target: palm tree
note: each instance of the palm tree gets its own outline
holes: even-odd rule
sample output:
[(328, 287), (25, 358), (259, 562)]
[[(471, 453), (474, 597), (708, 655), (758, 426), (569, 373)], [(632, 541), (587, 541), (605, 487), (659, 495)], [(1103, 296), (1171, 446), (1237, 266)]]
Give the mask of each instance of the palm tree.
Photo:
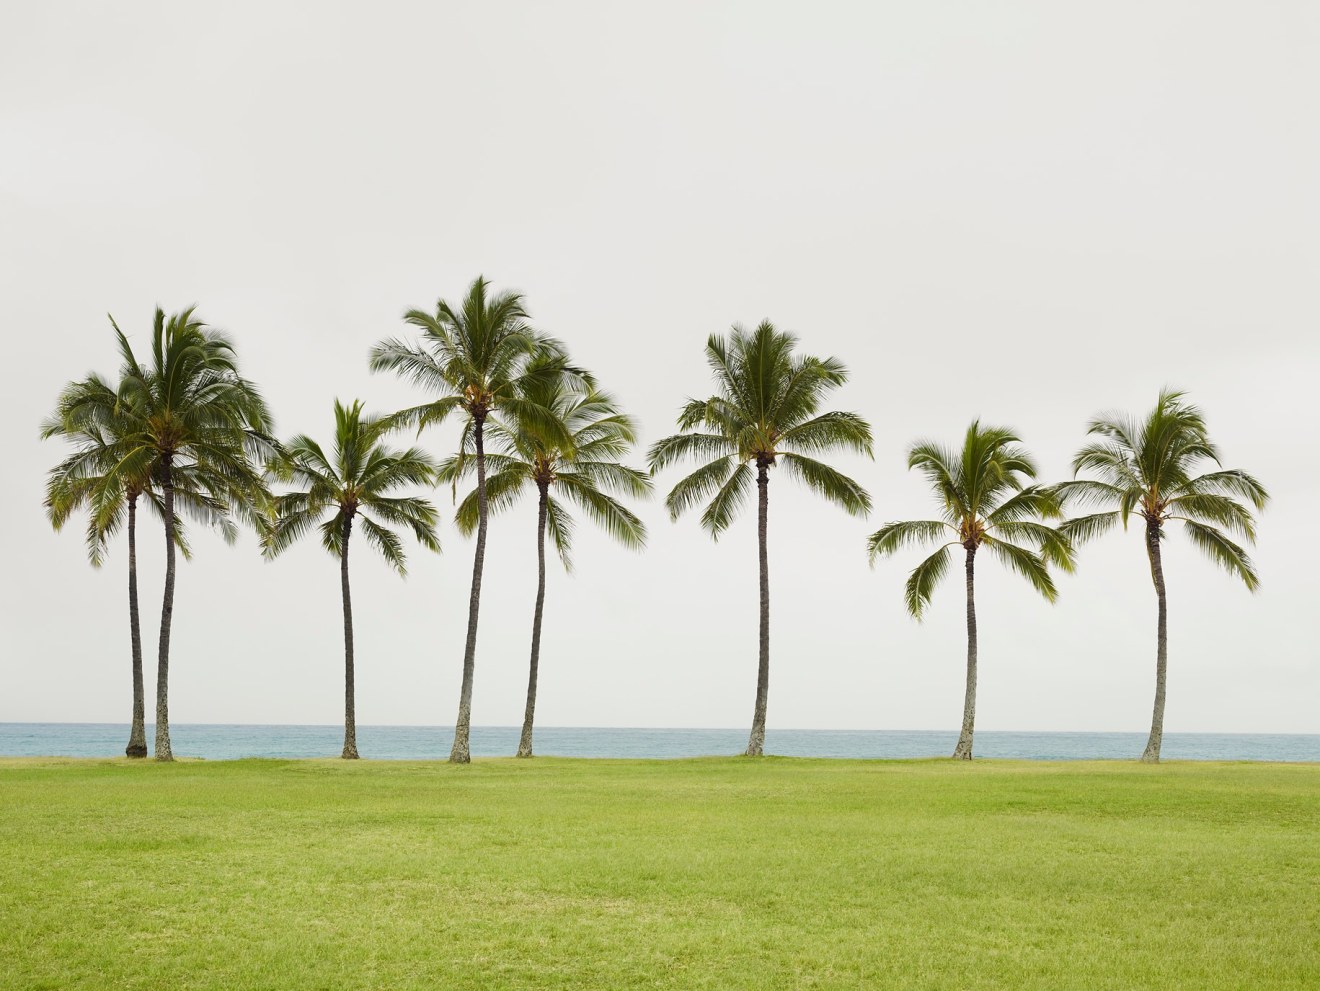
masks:
[(678, 416), (679, 433), (656, 442), (648, 453), (653, 473), (685, 457), (706, 462), (675, 485), (665, 501), (672, 519), (708, 498), (700, 523), (717, 540), (745, 502), (754, 481), (757, 488), (760, 589), (759, 663), (756, 696), (747, 756), (763, 754), (769, 674), (769, 585), (767, 540), (769, 470), (778, 464), (817, 493), (855, 516), (865, 516), (871, 505), (869, 496), (857, 482), (802, 452), (821, 453), (840, 447), (871, 456), (872, 446), (869, 424), (852, 412), (818, 412), (825, 394), (846, 381), (846, 368), (835, 359), (795, 355), (796, 338), (764, 321), (751, 333), (735, 324), (727, 339), (713, 334), (706, 343), (706, 354), (719, 392), (705, 400), (689, 400)]
[(457, 307), (438, 299), (434, 313), (411, 309), (404, 315), (405, 322), (422, 330), (422, 344), (414, 345), (399, 339), (384, 340), (371, 349), (370, 366), (373, 371), (391, 370), (418, 385), (439, 393), (438, 399), (394, 413), (392, 422), (418, 429), (441, 423), (452, 412), (461, 411), (465, 418), (461, 450), (469, 443), (475, 452), (478, 505), (478, 524), (470, 596), (459, 708), (450, 762), (470, 762), (471, 700), (488, 517), (484, 439), (486, 419), (497, 409), (545, 432), (548, 437), (565, 440), (552, 415), (520, 397), (518, 387), (533, 356), (562, 352), (556, 343), (533, 332), (520, 294), (511, 292), (489, 293), (486, 279), (478, 277)]
[[(526, 708), (517, 757), (531, 757), (546, 582), (545, 549), (547, 529), (566, 570), (571, 570), (570, 549), (574, 522), (565, 504), (549, 495), (553, 487), (623, 545), (639, 549), (645, 545), (644, 523), (608, 493), (617, 492), (638, 497), (648, 495), (652, 487), (649, 475), (619, 463), (635, 442), (635, 425), (611, 396), (568, 376), (540, 376), (534, 366), (520, 391), (524, 400), (553, 413), (570, 439), (567, 445), (520, 421), (488, 421), (489, 436), (498, 453), (487, 453), (486, 497), (488, 510), (498, 511), (512, 505), (522, 493), (534, 486), (538, 494), (537, 538), (538, 584), (533, 617)], [(475, 466), (471, 451), (467, 450), (441, 464), (439, 480), (454, 483), (471, 474)], [(479, 525), (478, 492), (472, 491), (460, 504), (456, 517), (460, 530), (469, 536)]]
[[(978, 646), (974, 591), (974, 565), (977, 552), (982, 545), (1052, 603), (1058, 595), (1046, 565), (1052, 564), (1066, 571), (1073, 570), (1073, 553), (1066, 536), (1039, 521), (1060, 515), (1056, 500), (1049, 489), (1024, 483), (1036, 477), (1036, 467), (1011, 429), (983, 426), (975, 420), (968, 429), (960, 453), (929, 441), (919, 442), (909, 450), (908, 467), (919, 469), (930, 483), (941, 506), (941, 519), (887, 523), (868, 539), (871, 562), (911, 544), (945, 543), (913, 570), (907, 582), (905, 594), (908, 611), (919, 621), (937, 583), (948, 573), (953, 545), (964, 547), (967, 639), (967, 672), (962, 726), (953, 758), (972, 759), (976, 695)], [(1035, 545), (1036, 550), (1019, 544), (1016, 540)]]
[[(71, 516), (83, 509), (90, 511), (86, 534), (89, 561), (98, 568), (103, 565), (109, 541), (122, 527), (126, 527), (128, 546), (128, 582), (133, 704), (129, 742), (124, 753), (131, 758), (145, 758), (148, 752), (145, 738), (143, 674), (137, 581), (136, 519), (138, 499), (145, 497), (148, 505), (163, 519), (162, 499), (152, 486), (150, 472), (130, 479), (117, 472), (119, 439), (128, 432), (131, 419), (128, 409), (117, 405), (117, 391), (94, 373), (82, 381), (70, 383), (61, 393), (56, 412), (42, 424), (42, 438), (61, 436), (75, 445), (75, 451), (49, 472), (45, 505), (52, 527), (59, 532)], [(200, 490), (186, 477), (176, 480), (176, 498), (186, 514), (218, 527), (228, 543), (236, 539), (236, 529), (225, 513), (224, 506)], [(182, 526), (175, 529), (175, 543), (185, 559), (191, 556)]]
[(1226, 534), (1225, 530), (1251, 544), (1255, 540), (1255, 520), (1241, 499), (1260, 511), (1270, 498), (1262, 485), (1245, 471), (1222, 468), (1198, 475), (1206, 466), (1221, 466), (1219, 452), (1209, 438), (1201, 410), (1184, 401), (1182, 392), (1163, 390), (1153, 410), (1140, 421), (1114, 412), (1092, 419), (1087, 434), (1100, 438), (1082, 448), (1073, 460), (1074, 474), (1092, 470), (1098, 479), (1075, 479), (1056, 487), (1062, 501), (1116, 508), (1067, 521), (1060, 528), (1079, 544), (1105, 532), (1121, 521), (1125, 529), (1134, 512), (1144, 520), (1146, 549), (1158, 604), (1156, 686), (1151, 732), (1141, 761), (1159, 762), (1162, 740), (1167, 664), (1167, 608), (1161, 549), (1165, 521), (1178, 520), (1191, 543), (1255, 592), (1260, 580), (1246, 551)]
[[(191, 307), (167, 319), (158, 307), (154, 315), (150, 365), (141, 364), (114, 320), (123, 363), (115, 411), (129, 410), (131, 414), (114, 447), (119, 458), (112, 474), (125, 481), (149, 477), (160, 491), (166, 540), (166, 569), (158, 650), (155, 757), (160, 761), (172, 761), (168, 719), (168, 679), (176, 568), (177, 524), (176, 508), (181, 480), (197, 486), (225, 509), (256, 525), (269, 500), (251, 457), (271, 455), (279, 447), (270, 436), (270, 416), (256, 387), (239, 374), (232, 342), (227, 336), (201, 323)], [(97, 403), (92, 406), (105, 418), (112, 414)]]
[[(407, 570), (401, 542), (390, 526), (407, 526), (423, 547), (439, 552), (439, 543), (435, 531), (437, 512), (429, 501), (415, 497), (386, 495), (402, 486), (430, 483), (436, 465), (420, 449), (392, 450), (380, 442), (391, 426), (386, 419), (363, 415), (360, 400), (347, 407), (335, 400), (335, 447), (329, 457), (311, 437), (302, 434), (290, 440), (272, 470), (276, 477), (293, 480), (300, 488), (275, 498), (276, 518), (264, 541), (264, 554), (272, 559), (319, 523), (322, 546), (340, 560), (345, 659), (345, 734), (342, 758), (357, 759), (355, 711), (353, 622), (349, 580), (349, 545), (355, 517), (367, 541), (403, 576)], [(323, 513), (334, 512), (322, 521)], [(365, 514), (370, 511), (380, 522)]]

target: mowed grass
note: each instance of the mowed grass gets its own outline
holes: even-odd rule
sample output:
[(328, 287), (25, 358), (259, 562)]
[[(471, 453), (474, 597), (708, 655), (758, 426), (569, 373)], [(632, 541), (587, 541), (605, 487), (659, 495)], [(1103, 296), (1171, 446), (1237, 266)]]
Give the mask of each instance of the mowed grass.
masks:
[(0, 988), (609, 988), (1251, 989), (1320, 987), (1320, 765), (1296, 765), (854, 761), (742, 758), (664, 761), (481, 760), (472, 765), (322, 761), (183, 762), (170, 766), (119, 760), (0, 760)]

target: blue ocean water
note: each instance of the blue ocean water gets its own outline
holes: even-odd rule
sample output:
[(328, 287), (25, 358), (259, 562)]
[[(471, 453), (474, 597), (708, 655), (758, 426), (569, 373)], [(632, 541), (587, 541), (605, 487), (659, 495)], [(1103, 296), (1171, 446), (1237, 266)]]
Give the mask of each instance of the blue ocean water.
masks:
[[(685, 729), (541, 727), (534, 735), (538, 755), (601, 758), (678, 758), (742, 753), (747, 741), (747, 729)], [(209, 759), (337, 757), (342, 749), (342, 726), (177, 724), (170, 727), (174, 755)], [(919, 758), (951, 755), (957, 731), (819, 730), (771, 729), (767, 731), (766, 753), (786, 756), (844, 758)], [(978, 731), (975, 738), (978, 757), (1052, 760), (1139, 758), (1146, 741), (1146, 733)], [(1162, 757), (1175, 760), (1320, 761), (1320, 735), (1165, 733)], [(128, 724), (48, 723), (0, 723), (0, 756), (121, 756), (128, 739)], [(358, 726), (358, 750), (365, 759), (447, 759), (453, 739), (450, 727)], [(473, 757), (510, 756), (517, 750), (518, 727), (472, 727), (470, 746)], [(154, 727), (147, 725), (147, 740), (153, 741)]]

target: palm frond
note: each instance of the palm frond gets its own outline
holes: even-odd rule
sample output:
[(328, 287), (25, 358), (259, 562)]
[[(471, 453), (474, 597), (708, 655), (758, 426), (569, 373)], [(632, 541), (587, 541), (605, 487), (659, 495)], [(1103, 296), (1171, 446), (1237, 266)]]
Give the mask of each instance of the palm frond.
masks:
[(948, 573), (951, 557), (950, 548), (956, 544), (950, 543), (940, 548), (917, 566), (910, 574), (905, 586), (905, 601), (910, 614), (919, 621), (923, 618), (924, 611), (929, 604), (935, 587)]
[(986, 535), (983, 539), (982, 546), (986, 547), (1004, 564), (1027, 580), (1031, 586), (1048, 601), (1053, 602), (1057, 599), (1058, 593), (1044, 561), (1040, 555), (1030, 550), (1007, 541)]
[(1250, 591), (1254, 592), (1259, 588), (1260, 580), (1253, 563), (1244, 549), (1231, 540), (1215, 527), (1183, 518), (1182, 523), (1190, 541), (1208, 557), (1231, 574), (1238, 576)]

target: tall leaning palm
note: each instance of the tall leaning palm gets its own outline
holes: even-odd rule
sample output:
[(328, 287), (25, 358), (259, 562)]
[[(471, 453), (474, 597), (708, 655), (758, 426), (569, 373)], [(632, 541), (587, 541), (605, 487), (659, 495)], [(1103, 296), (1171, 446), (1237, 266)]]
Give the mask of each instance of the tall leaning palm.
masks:
[(340, 560), (345, 660), (345, 731), (342, 758), (357, 759), (353, 620), (349, 578), (349, 546), (355, 519), (366, 540), (402, 575), (406, 574), (406, 562), (401, 542), (391, 526), (406, 526), (425, 548), (440, 551), (435, 529), (437, 514), (430, 502), (413, 496), (392, 496), (388, 494), (408, 485), (430, 484), (436, 466), (427, 455), (415, 448), (394, 451), (381, 442), (391, 425), (384, 419), (363, 415), (360, 400), (347, 407), (335, 401), (335, 443), (330, 456), (308, 435), (300, 435), (289, 441), (273, 468), (275, 476), (292, 481), (298, 489), (276, 497), (276, 518), (264, 541), (264, 554), (272, 559), (315, 526), (320, 530), (322, 546)]
[[(517, 757), (531, 757), (546, 584), (545, 550), (547, 530), (566, 569), (571, 568), (570, 555), (573, 520), (565, 503), (550, 494), (558, 492), (623, 545), (640, 550), (646, 539), (645, 525), (612, 495), (647, 496), (653, 487), (647, 474), (619, 463), (635, 442), (635, 425), (632, 418), (621, 412), (614, 398), (570, 376), (539, 376), (534, 366), (522, 389), (523, 398), (552, 413), (569, 439), (567, 444), (526, 422), (496, 420), (488, 423), (494, 453), (487, 453), (487, 509), (497, 511), (512, 505), (529, 488), (537, 492), (537, 543), (538, 583), (532, 626), (527, 697)], [(438, 479), (456, 484), (476, 468), (470, 451), (465, 451), (442, 464)], [(456, 519), (462, 533), (471, 534), (479, 523), (478, 494), (474, 490), (460, 503)]]
[[(1076, 542), (1086, 541), (1113, 528), (1120, 520), (1125, 529), (1134, 513), (1143, 519), (1146, 550), (1157, 599), (1157, 644), (1156, 685), (1151, 730), (1141, 761), (1158, 763), (1161, 751), (1167, 675), (1167, 606), (1161, 547), (1166, 535), (1165, 522), (1178, 520), (1191, 543), (1255, 592), (1260, 581), (1246, 550), (1228, 535), (1254, 543), (1256, 522), (1243, 500), (1260, 511), (1270, 498), (1262, 485), (1245, 471), (1220, 468), (1219, 452), (1209, 438), (1202, 412), (1177, 391), (1163, 390), (1154, 409), (1141, 420), (1110, 412), (1092, 420), (1087, 433), (1098, 438), (1081, 449), (1073, 460), (1074, 474), (1089, 471), (1099, 477), (1062, 483), (1057, 489), (1064, 502), (1115, 508), (1070, 520), (1061, 527)], [(1219, 469), (1200, 473), (1210, 465)]]
[(983, 546), (1051, 603), (1058, 595), (1047, 565), (1073, 570), (1073, 552), (1065, 535), (1040, 521), (1060, 515), (1056, 500), (1049, 489), (1026, 482), (1036, 476), (1036, 466), (1011, 430), (971, 423), (959, 453), (930, 441), (918, 443), (909, 450), (908, 467), (920, 470), (931, 485), (942, 510), (940, 519), (887, 523), (869, 538), (868, 549), (872, 562), (912, 544), (943, 543), (939, 548), (913, 570), (906, 584), (905, 597), (909, 613), (920, 620), (937, 583), (949, 572), (952, 546), (963, 547), (966, 597), (967, 663), (963, 720), (953, 758), (972, 759), (977, 685), (978, 640), (974, 590), (975, 558)]
[(114, 473), (123, 480), (150, 476), (161, 495), (166, 543), (166, 568), (158, 648), (155, 759), (172, 761), (168, 714), (168, 683), (176, 572), (177, 492), (181, 478), (189, 478), (227, 511), (254, 524), (267, 509), (267, 495), (254, 459), (268, 457), (277, 449), (267, 408), (257, 388), (240, 374), (233, 345), (228, 336), (201, 323), (191, 307), (168, 318), (158, 307), (154, 317), (149, 364), (140, 364), (124, 334), (115, 326), (123, 361), (117, 408), (131, 411), (128, 426), (116, 445), (120, 458)]
[[(153, 487), (150, 466), (136, 477), (126, 477), (118, 471), (120, 439), (132, 429), (132, 413), (118, 403), (117, 391), (95, 373), (83, 380), (71, 383), (61, 393), (55, 413), (42, 424), (42, 439), (59, 436), (73, 444), (76, 450), (48, 473), (45, 504), (51, 524), (58, 532), (76, 512), (88, 511), (86, 538), (89, 561), (98, 569), (104, 562), (109, 542), (122, 528), (126, 530), (128, 549), (128, 587), (132, 690), (133, 701), (129, 743), (124, 751), (129, 758), (146, 758), (145, 711), (137, 572), (137, 507), (141, 498), (163, 519), (163, 502)], [(221, 503), (199, 490), (187, 476), (176, 480), (176, 499), (185, 514), (218, 527), (230, 543), (237, 534)], [(175, 543), (186, 559), (190, 554), (182, 525), (175, 526)]]
[(819, 412), (826, 394), (846, 381), (846, 368), (836, 360), (795, 354), (796, 338), (765, 321), (750, 332), (735, 325), (727, 338), (711, 335), (705, 351), (719, 391), (706, 400), (690, 400), (679, 414), (678, 425), (683, 432), (656, 442), (649, 451), (650, 468), (654, 473), (685, 457), (706, 462), (675, 485), (665, 501), (672, 518), (705, 501), (701, 522), (715, 540), (730, 526), (754, 484), (757, 488), (760, 610), (757, 689), (747, 756), (763, 754), (768, 694), (769, 654), (768, 488), (771, 468), (779, 466), (817, 493), (857, 517), (869, 513), (870, 497), (857, 482), (810, 456), (840, 448), (871, 456), (872, 442), (869, 424), (852, 412)]
[(369, 364), (373, 371), (389, 370), (439, 395), (435, 400), (394, 413), (393, 422), (421, 429), (440, 423), (455, 411), (464, 417), (462, 449), (469, 443), (475, 453), (478, 505), (478, 518), (459, 708), (450, 760), (456, 763), (470, 762), (471, 701), (488, 521), (486, 477), (485, 429), (487, 418), (498, 410), (564, 440), (551, 415), (519, 396), (519, 383), (526, 377), (528, 363), (534, 356), (555, 351), (554, 343), (537, 335), (530, 326), (521, 294), (510, 292), (490, 293), (488, 281), (478, 276), (457, 306), (438, 299), (434, 313), (412, 309), (405, 314), (405, 321), (423, 332), (420, 345), (393, 338), (373, 347)]

